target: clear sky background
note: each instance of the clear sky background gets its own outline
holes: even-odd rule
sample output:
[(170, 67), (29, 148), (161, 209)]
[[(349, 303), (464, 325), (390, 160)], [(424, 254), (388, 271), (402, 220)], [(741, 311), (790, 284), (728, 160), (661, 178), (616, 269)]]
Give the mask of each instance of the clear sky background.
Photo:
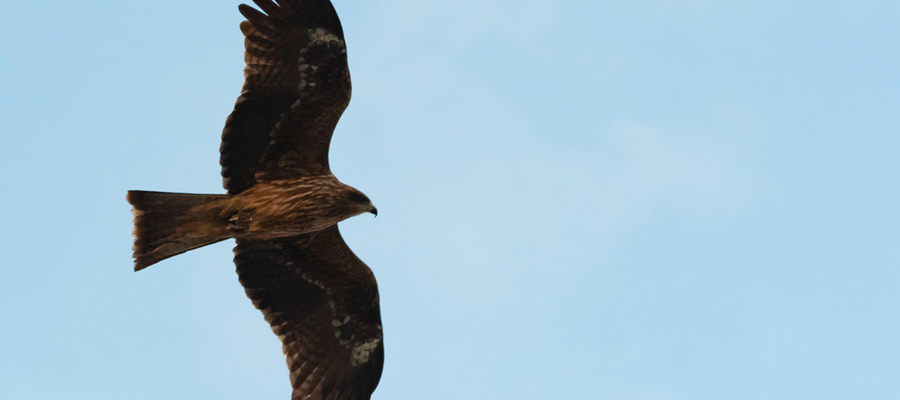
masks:
[[(369, 194), (380, 210), (379, 218), (359, 217), (340, 224), (347, 242), (379, 277), (386, 346), (385, 373), (373, 399), (582, 399), (586, 400), (895, 399), (900, 395), (900, 6), (897, 1), (806, 1), (334, 0), (345, 27), (355, 96), (336, 132), (330, 159), (337, 177)], [(221, 129), (241, 88), (243, 60), (237, 1), (109, 1), (31, 0), (4, 3), (0, 21), (0, 388), (3, 399), (288, 399), (290, 390), (280, 343), (243, 293), (233, 269), (230, 241), (179, 256), (139, 273), (131, 272), (131, 213), (124, 196), (127, 189), (222, 193), (217, 154)]]

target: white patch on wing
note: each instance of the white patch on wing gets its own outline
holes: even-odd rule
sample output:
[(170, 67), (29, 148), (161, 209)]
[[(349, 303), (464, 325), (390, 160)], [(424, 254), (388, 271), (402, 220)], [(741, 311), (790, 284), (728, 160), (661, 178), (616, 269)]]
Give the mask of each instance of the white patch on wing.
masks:
[(351, 318), (348, 314), (343, 320), (337, 319), (333, 319), (332, 321), (332, 325), (336, 328), (337, 328), (345, 324), (350, 321)]
[(330, 47), (333, 43), (343, 47), (344, 43), (338, 36), (333, 34), (329, 32), (323, 28), (318, 28), (316, 29), (309, 29), (308, 31), (310, 39), (310, 45), (320, 45), (324, 44)]
[(343, 40), (336, 35), (329, 32), (325, 28), (308, 29), (309, 41), (305, 47), (299, 50), (299, 54), (298, 61), (299, 65), (298, 69), (300, 73), (300, 83), (297, 85), (301, 93), (305, 93), (307, 88), (311, 88), (316, 86), (316, 82), (312, 82), (311, 78), (308, 74), (309, 70), (315, 71), (319, 69), (319, 66), (308, 63), (305, 56), (313, 46), (325, 46), (329, 48), (333, 46), (342, 48), (342, 54), (346, 54), (346, 48)]
[(370, 341), (353, 347), (351, 353), (351, 359), (353, 365), (359, 365), (368, 362), (372, 354), (377, 347), (381, 339), (373, 339)]
[(295, 271), (295, 272), (300, 275), (303, 279), (312, 284), (315, 285), (321, 289), (326, 289), (325, 284), (322, 282), (318, 280), (311, 277), (311, 276), (304, 272), (299, 269)]

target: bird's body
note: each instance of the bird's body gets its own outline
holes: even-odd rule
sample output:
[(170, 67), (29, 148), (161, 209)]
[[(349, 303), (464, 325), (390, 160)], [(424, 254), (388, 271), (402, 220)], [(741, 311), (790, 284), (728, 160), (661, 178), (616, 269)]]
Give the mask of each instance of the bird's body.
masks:
[(333, 130), (350, 99), (351, 85), (341, 24), (329, 0), (253, 0), (263, 12), (242, 4), (238, 9), (248, 19), (240, 24), (245, 37), (245, 83), (223, 132), (220, 161), (227, 194), (195, 194), (131, 191), (127, 194), (135, 215), (134, 269), (139, 270), (186, 251), (231, 238), (236, 239), (235, 258), (239, 279), (246, 293), (284, 344), (293, 389), (292, 400), (368, 400), (380, 380), (383, 362), (383, 344), (377, 285), (370, 269), (355, 256), (340, 236), (336, 223), (364, 212), (378, 213), (366, 195), (336, 179), (328, 166), (328, 151)]
[(256, 185), (230, 199), (224, 211), (229, 217), (229, 229), (235, 232), (234, 237), (263, 240), (274, 239), (318, 231), (333, 225), (345, 219), (367, 212), (378, 213), (367, 197), (357, 190), (338, 181), (334, 176), (330, 175), (305, 177), (299, 179), (274, 181), (269, 183)]

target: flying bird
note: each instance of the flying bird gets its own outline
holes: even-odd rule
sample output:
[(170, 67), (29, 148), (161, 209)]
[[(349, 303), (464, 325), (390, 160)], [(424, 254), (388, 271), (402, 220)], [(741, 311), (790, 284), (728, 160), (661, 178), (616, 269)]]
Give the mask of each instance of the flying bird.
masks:
[(328, 152), (333, 130), (352, 97), (343, 31), (337, 14), (329, 0), (253, 0), (259, 10), (241, 3), (239, 10), (246, 19), (239, 26), (245, 37), (245, 79), (241, 93), (223, 129), (220, 161), (226, 194), (196, 194), (129, 191), (127, 198), (133, 208), (135, 270), (141, 270), (177, 254), (231, 238), (237, 239), (234, 259), (239, 279), (249, 297), (282, 342), (293, 390), (291, 400), (368, 400), (381, 378), (384, 352), (377, 286), (373, 272), (347, 247), (336, 225), (339, 221), (365, 213), (377, 214), (377, 210), (365, 193), (338, 181), (329, 169)]

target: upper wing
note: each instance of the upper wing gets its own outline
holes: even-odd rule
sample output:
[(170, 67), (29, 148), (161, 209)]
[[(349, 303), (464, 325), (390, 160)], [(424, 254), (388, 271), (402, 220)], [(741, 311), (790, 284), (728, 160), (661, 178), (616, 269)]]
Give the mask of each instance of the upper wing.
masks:
[(235, 250), (235, 261), (240, 280), (248, 296), (263, 313), (275, 333), (282, 341), (293, 389), (292, 400), (368, 400), (378, 384), (383, 366), (383, 347), (378, 294), (374, 276), (369, 268), (355, 256), (345, 243), (336, 225), (324, 230), (291, 238), (266, 241), (238, 240)]
[(245, 36), (245, 80), (241, 94), (224, 128), (220, 159), (225, 188), (232, 194), (236, 194), (261, 181), (329, 173), (328, 150), (333, 131), (351, 96), (351, 84), (342, 27), (330, 0), (253, 0), (263, 12), (243, 4), (238, 9), (248, 19), (239, 25)]

